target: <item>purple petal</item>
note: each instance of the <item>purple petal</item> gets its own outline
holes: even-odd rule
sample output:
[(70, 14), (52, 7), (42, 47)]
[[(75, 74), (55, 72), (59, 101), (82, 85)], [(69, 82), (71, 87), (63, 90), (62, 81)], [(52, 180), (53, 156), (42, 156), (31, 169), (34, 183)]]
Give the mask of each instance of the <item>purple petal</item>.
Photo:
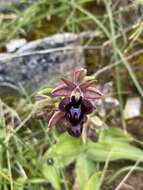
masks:
[(82, 102), (81, 107), (81, 108), (84, 113), (84, 114), (88, 114), (92, 113), (93, 109), (94, 111), (94, 106), (92, 104), (89, 100), (84, 99)]
[(73, 90), (75, 87), (76, 89), (76, 84), (75, 84), (69, 80), (62, 78), (63, 81), (68, 87), (69, 88)]
[(93, 85), (94, 83), (95, 85), (96, 80), (89, 80), (91, 81), (86, 81), (80, 84), (79, 87), (83, 90), (84, 90), (89, 87)]
[(70, 97), (67, 97), (63, 99), (62, 100), (59, 104), (59, 109), (64, 112), (66, 111), (66, 105), (70, 103)]
[(55, 96), (66, 96), (64, 97), (69, 96), (70, 96), (72, 91), (71, 92), (71, 88), (70, 90), (66, 85), (61, 85), (59, 86), (53, 90), (52, 95)]
[(74, 82), (78, 84), (82, 82), (83, 81), (85, 76), (86, 76), (87, 70), (82, 68), (76, 68), (73, 74), (74, 76)]
[(65, 114), (65, 113), (60, 111), (56, 111), (53, 115), (49, 121), (48, 126), (48, 128), (50, 128), (54, 126)]
[(100, 99), (101, 98), (103, 94), (98, 90), (96, 88), (90, 87), (89, 88), (88, 87), (84, 93), (84, 98), (91, 99)]

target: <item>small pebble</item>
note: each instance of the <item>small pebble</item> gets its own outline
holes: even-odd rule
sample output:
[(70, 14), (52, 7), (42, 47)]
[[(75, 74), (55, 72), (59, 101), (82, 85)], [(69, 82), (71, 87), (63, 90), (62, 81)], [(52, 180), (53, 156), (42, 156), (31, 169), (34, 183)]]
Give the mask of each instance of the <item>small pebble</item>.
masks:
[(125, 107), (123, 111), (123, 115), (124, 119), (131, 119), (135, 117), (137, 117), (141, 115), (141, 98), (139, 97), (131, 97), (133, 98), (128, 98), (126, 102)]

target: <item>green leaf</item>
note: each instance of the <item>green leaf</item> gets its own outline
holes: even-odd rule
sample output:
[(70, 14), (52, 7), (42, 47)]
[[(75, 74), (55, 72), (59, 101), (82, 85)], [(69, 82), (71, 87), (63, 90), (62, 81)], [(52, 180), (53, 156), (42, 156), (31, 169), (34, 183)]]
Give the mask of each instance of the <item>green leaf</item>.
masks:
[(48, 163), (44, 162), (42, 170), (42, 172), (45, 178), (48, 179), (48, 180), (56, 190), (61, 190), (60, 181), (60, 172), (58, 168), (52, 165), (48, 165)]
[(116, 137), (115, 139), (111, 139), (113, 140), (109, 143), (101, 142), (96, 143), (91, 142), (88, 144), (88, 148), (87, 153), (89, 158), (95, 161), (105, 161), (107, 158), (109, 153), (111, 152), (111, 155), (110, 160), (126, 159), (130, 160), (134, 160), (134, 161), (138, 160), (142, 155), (143, 157), (143, 151), (138, 148), (134, 147), (135, 146), (128, 144), (130, 143), (123, 143), (117, 144), (116, 139), (117, 141)]
[(35, 178), (31, 179), (28, 179), (27, 182), (33, 184), (41, 184), (42, 182), (42, 184), (46, 182), (46, 179), (40, 178)]
[(26, 178), (24, 177), (20, 177), (15, 181), (14, 186), (14, 190), (23, 190), (24, 189), (24, 185), (26, 181)]
[(40, 89), (38, 92), (38, 94), (51, 94), (51, 93), (53, 89), (53, 88), (48, 87), (46, 88)]
[(133, 141), (133, 139), (129, 134), (125, 134), (121, 129), (117, 128), (112, 128), (108, 129), (102, 129), (100, 133), (99, 142), (95, 143), (89, 141), (87, 147), (87, 154), (89, 158), (95, 161), (106, 161), (107, 157), (111, 151), (111, 155), (110, 160), (126, 159), (135, 161), (139, 159), (143, 154), (143, 151), (136, 147), (130, 144), (131, 141)]
[(81, 138), (78, 139), (71, 137), (65, 133), (65, 134), (61, 135), (58, 142), (53, 146), (45, 153), (44, 158), (46, 160), (50, 158), (54, 158), (55, 164), (59, 167), (65, 167), (69, 165), (69, 164), (77, 159), (80, 154), (88, 156), (86, 157), (94, 161), (102, 162), (106, 161), (107, 157), (111, 151), (111, 155), (110, 160), (126, 159), (135, 161), (139, 159), (143, 154), (143, 151), (133, 145), (130, 144), (130, 141), (132, 141), (131, 135), (125, 134), (119, 129), (115, 129), (111, 128), (111, 129), (101, 131), (102, 135), (102, 137), (99, 142), (95, 143), (89, 140), (86, 144), (83, 143)]
[(93, 75), (89, 75), (85, 77), (85, 80), (88, 80), (86, 81), (90, 80), (94, 80), (95, 78), (95, 76)]
[(6, 130), (4, 128), (0, 128), (0, 140), (1, 142), (4, 138), (5, 140), (5, 138), (7, 134), (6, 135)]
[(59, 137), (59, 141), (54, 145), (45, 153), (44, 158), (46, 160), (50, 158), (54, 158), (54, 160), (55, 164), (59, 164), (59, 166), (64, 167), (68, 165), (75, 160), (80, 153), (83, 152), (84, 146), (81, 139), (77, 139), (70, 136), (66, 133), (64, 134), (63, 134)]
[(132, 141), (133, 141), (133, 140), (132, 136), (128, 133), (125, 134), (122, 129), (113, 127), (109, 129), (101, 129), (99, 138), (99, 142), (104, 142), (112, 144), (113, 141), (118, 145), (122, 143), (128, 142), (126, 143), (128, 143)]
[(99, 183), (101, 174), (99, 172), (95, 172), (89, 179), (85, 186), (84, 190), (100, 190), (99, 187)]
[(77, 178), (78, 184), (79, 182), (80, 189), (84, 189), (85, 185), (87, 182), (89, 178), (94, 172), (96, 169), (96, 165), (90, 160), (86, 158), (86, 155), (82, 154), (77, 158), (76, 165), (76, 170), (75, 170)]

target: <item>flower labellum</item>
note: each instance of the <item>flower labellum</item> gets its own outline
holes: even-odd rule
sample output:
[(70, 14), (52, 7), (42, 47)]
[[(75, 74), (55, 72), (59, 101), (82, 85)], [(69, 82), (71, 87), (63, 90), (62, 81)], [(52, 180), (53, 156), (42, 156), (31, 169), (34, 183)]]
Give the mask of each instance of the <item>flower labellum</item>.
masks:
[(66, 119), (67, 122), (68, 120), (69, 126), (67, 130), (68, 132), (71, 136), (77, 137), (81, 136), (82, 131), (83, 129), (83, 125), (87, 118), (87, 115), (93, 112), (95, 108), (92, 103), (92, 100), (96, 100), (101, 99), (102, 95), (100, 91), (95, 88), (95, 80), (86, 81), (85, 79), (86, 73), (86, 69), (80, 68), (79, 69), (75, 69), (72, 74), (72, 80), (62, 79), (64, 83), (57, 87), (53, 90), (52, 95), (55, 97), (63, 97), (63, 98), (59, 104), (58, 110), (55, 112), (49, 121), (48, 126), (50, 128), (57, 123), (62, 119)]

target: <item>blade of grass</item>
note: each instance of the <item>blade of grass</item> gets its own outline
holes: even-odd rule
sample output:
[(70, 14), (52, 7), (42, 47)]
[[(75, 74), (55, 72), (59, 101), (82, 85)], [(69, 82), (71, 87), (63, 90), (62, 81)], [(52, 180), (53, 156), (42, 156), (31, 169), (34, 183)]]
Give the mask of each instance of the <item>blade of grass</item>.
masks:
[(10, 186), (10, 190), (14, 190), (13, 181), (11, 168), (11, 164), (9, 150), (8, 149), (6, 150), (7, 160), (8, 168), (9, 172)]
[[(125, 58), (118, 47), (116, 45), (115, 48), (116, 46), (116, 51), (122, 62), (128, 71), (129, 74), (134, 84), (142, 97), (143, 97), (143, 90), (137, 79), (135, 74), (133, 70), (129, 64), (126, 60)], [(97, 17), (79, 5), (74, 1), (73, 3), (72, 1), (72, 5), (76, 7), (75, 8), (79, 10), (86, 15), (92, 19), (97, 25), (105, 34), (111, 41), (113, 40), (110, 33), (107, 29)]]
[(136, 162), (135, 164), (130, 170), (127, 174), (119, 184), (115, 189), (116, 190), (120, 190), (120, 189), (125, 182), (130, 176), (135, 169), (143, 159), (143, 156), (141, 156)]
[[(124, 167), (119, 170), (111, 176), (108, 182), (108, 184), (110, 184), (114, 182), (119, 176), (123, 175), (123, 173), (124, 173), (131, 170), (133, 166), (128, 166)], [(134, 171), (138, 171), (143, 172), (143, 168), (142, 167), (138, 167), (138, 165), (134, 170)]]

